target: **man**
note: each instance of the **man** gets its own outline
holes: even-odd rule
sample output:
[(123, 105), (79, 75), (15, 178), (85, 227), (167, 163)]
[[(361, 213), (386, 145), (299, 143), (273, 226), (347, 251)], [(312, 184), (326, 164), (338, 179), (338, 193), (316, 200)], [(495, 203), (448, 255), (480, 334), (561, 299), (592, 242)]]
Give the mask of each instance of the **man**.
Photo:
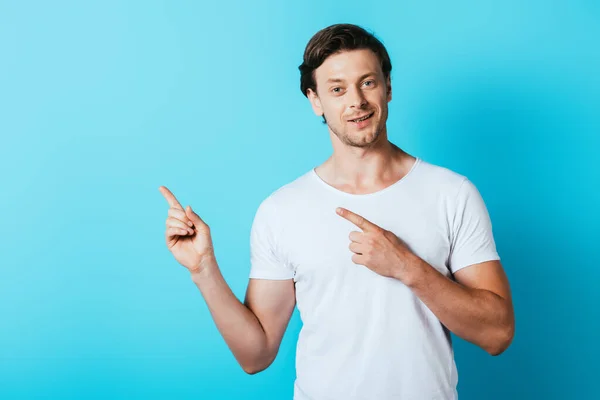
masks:
[(355, 399), (456, 399), (457, 374), (449, 330), (493, 355), (501, 354), (511, 343), (515, 328), (510, 289), (496, 250), (489, 215), (479, 192), (468, 178), (410, 155), (388, 141), (386, 126), (388, 103), (392, 98), (389, 55), (379, 40), (358, 26), (343, 24), (322, 29), (308, 42), (301, 67), (301, 91), (308, 97), (314, 111), (328, 126), (334, 152), (327, 161), (269, 195), (258, 208), (251, 231), (251, 273), (244, 304), (235, 297), (221, 275), (215, 259), (209, 228), (189, 206), (185, 210), (166, 187), (159, 188), (170, 204), (166, 235), (167, 244), (177, 261), (190, 270), (192, 279), (201, 291), (217, 327), (242, 368), (250, 375), (266, 369), (273, 361), (296, 303), (303, 323), (298, 342), (294, 400)]

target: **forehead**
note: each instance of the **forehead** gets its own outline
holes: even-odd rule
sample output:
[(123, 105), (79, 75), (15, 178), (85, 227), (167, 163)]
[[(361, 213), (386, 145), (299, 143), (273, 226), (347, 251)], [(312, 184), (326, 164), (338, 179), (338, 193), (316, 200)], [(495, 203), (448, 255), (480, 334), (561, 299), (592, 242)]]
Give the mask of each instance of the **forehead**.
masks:
[(362, 49), (358, 50), (345, 51), (329, 56), (315, 71), (315, 80), (324, 82), (329, 79), (336, 79), (351, 80), (369, 73), (379, 74), (381, 70), (381, 66), (378, 58), (374, 52), (369, 49)]

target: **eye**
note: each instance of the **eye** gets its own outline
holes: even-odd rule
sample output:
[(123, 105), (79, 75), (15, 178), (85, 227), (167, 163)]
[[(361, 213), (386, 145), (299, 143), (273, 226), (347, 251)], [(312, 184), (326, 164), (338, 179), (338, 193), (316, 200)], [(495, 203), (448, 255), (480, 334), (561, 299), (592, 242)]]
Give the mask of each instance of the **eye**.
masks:
[(374, 80), (369, 80), (364, 82), (365, 85), (370, 84), (369, 86), (373, 86), (375, 82)]
[(334, 93), (340, 93), (341, 89), (340, 87), (335, 87), (330, 90)]

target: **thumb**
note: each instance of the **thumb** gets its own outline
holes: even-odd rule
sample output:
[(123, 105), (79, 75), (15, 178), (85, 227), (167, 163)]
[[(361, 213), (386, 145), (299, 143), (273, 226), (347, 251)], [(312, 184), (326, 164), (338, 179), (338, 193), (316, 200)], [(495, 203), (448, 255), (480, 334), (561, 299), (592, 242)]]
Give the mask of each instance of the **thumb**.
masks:
[(205, 222), (192, 210), (191, 206), (188, 205), (185, 210), (187, 216), (194, 224), (198, 229), (202, 226), (206, 226)]

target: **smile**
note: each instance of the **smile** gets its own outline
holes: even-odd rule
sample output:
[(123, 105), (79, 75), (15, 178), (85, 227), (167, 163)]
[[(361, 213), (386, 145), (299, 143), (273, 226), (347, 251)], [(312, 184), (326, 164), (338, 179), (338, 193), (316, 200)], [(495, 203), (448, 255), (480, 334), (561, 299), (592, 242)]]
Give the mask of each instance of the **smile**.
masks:
[(363, 116), (363, 117), (351, 120), (348, 121), (350, 122), (361, 122), (370, 118), (374, 115), (374, 111), (373, 113)]
[(370, 118), (374, 115), (374, 112), (359, 118), (351, 120), (348, 121), (350, 122), (361, 122), (366, 120)]

